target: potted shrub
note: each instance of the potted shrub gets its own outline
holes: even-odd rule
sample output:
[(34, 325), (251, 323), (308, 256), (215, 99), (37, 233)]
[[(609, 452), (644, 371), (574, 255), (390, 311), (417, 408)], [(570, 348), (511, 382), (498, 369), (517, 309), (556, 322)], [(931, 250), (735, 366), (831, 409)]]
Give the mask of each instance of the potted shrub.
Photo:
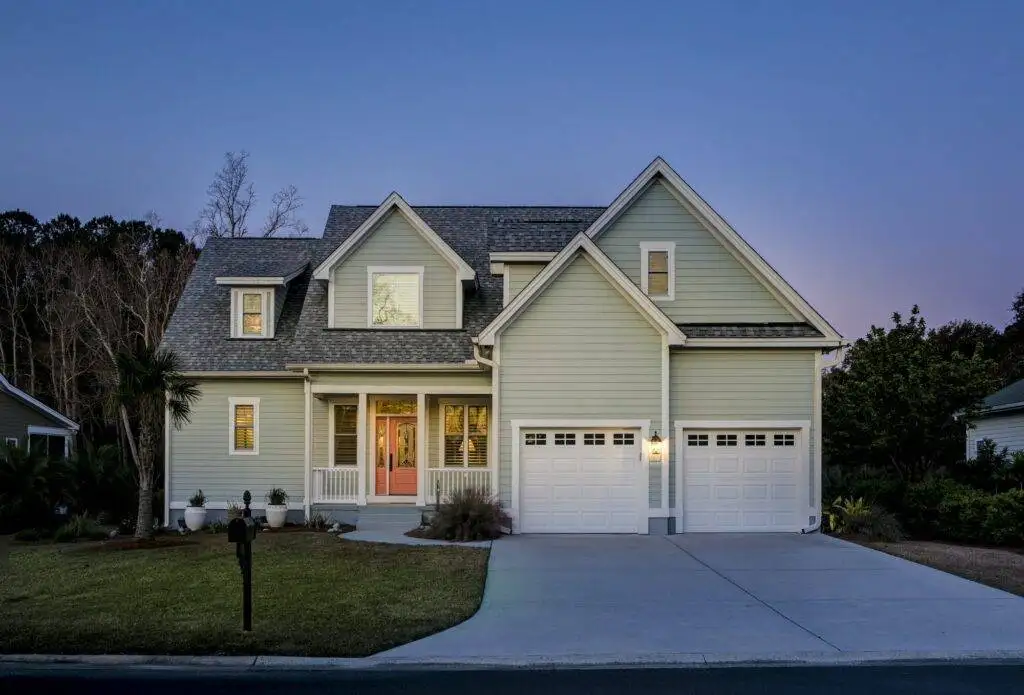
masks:
[(190, 531), (198, 531), (202, 529), (205, 524), (206, 514), (205, 503), (207, 499), (202, 490), (198, 490), (189, 500), (185, 510), (185, 524)]
[(267, 503), (266, 510), (266, 516), (268, 525), (272, 528), (280, 528), (284, 526), (287, 515), (287, 504), (288, 494), (281, 488), (274, 488), (267, 493), (266, 499)]

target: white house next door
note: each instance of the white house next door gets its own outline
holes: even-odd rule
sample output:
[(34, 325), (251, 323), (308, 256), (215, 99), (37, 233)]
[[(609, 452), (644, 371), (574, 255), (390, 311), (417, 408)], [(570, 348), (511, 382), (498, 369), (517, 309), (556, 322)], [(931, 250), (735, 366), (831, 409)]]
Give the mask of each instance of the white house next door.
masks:
[(637, 533), (639, 527), (638, 490), (642, 437), (639, 429), (608, 429), (566, 428), (521, 430), (519, 443), (520, 493), (519, 527), (522, 533)]

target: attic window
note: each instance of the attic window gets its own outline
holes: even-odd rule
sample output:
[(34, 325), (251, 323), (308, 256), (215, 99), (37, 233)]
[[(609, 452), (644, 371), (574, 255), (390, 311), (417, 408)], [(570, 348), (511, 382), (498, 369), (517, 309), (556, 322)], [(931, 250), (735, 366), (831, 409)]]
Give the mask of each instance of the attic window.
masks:
[(368, 325), (374, 328), (421, 328), (423, 321), (422, 309), (423, 279), (424, 269), (420, 267), (372, 267), (368, 267)]
[(231, 297), (232, 317), (231, 337), (253, 339), (269, 338), (273, 337), (274, 301), (274, 288), (233, 288)]
[(641, 256), (641, 288), (643, 292), (653, 299), (674, 300), (675, 288), (674, 242), (645, 242), (640, 244)]

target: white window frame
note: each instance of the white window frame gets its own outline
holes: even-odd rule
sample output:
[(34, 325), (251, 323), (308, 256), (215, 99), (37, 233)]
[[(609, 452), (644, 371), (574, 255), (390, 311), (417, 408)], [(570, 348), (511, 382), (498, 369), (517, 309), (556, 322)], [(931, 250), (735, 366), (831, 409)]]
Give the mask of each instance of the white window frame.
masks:
[[(231, 332), (231, 338), (250, 339), (268, 339), (274, 337), (275, 293), (274, 288), (256, 287), (237, 288), (232, 288), (231, 301), (231, 313), (232, 317)], [(243, 329), (243, 294), (258, 294), (262, 295), (264, 317), (262, 333), (258, 335), (254, 334), (244, 334)]]
[[(492, 446), (494, 422), (493, 407), (491, 402), (487, 399), (438, 399), (438, 406), (439, 433), (438, 442), (438, 468), (443, 469), (457, 469), (458, 466), (445, 466), (445, 406), (460, 406), (464, 408), (463, 415), (463, 459), (462, 468), (471, 468), (475, 470), (487, 470), (492, 468), (490, 452)], [(487, 434), (488, 460), (487, 466), (468, 466), (468, 460), (469, 453), (467, 444), (469, 439), (468, 416), (468, 408), (472, 406), (483, 406), (487, 408), (488, 430)]]
[[(329, 407), (329, 447), (328, 451), (329, 467), (333, 468), (337, 467), (350, 469), (359, 465), (358, 454), (360, 444), (359, 409), (358, 402), (336, 401), (328, 401)], [(338, 464), (336, 461), (336, 437), (337, 433), (336, 420), (336, 406), (352, 407), (356, 408), (356, 416), (357, 416), (355, 433), (356, 441), (357, 461), (353, 464)]]
[(64, 440), (64, 456), (67, 457), (71, 455), (73, 432), (67, 429), (54, 427), (29, 425), (26, 430), (26, 445), (31, 447), (31, 439), (32, 435), (52, 437), (62, 437)]
[[(423, 328), (424, 304), (424, 266), (367, 266), (367, 327), (371, 329), (390, 330), (414, 329)], [(375, 275), (396, 274), (418, 275), (418, 312), (417, 323), (413, 325), (390, 326), (373, 324), (373, 288)]]
[(18, 437), (11, 437), (9, 436), (4, 438), (5, 444), (7, 446), (19, 446), (20, 444)]
[[(260, 435), (260, 397), (229, 397), (228, 430), (228, 455), (259, 455)], [(253, 405), (253, 420), (254, 438), (252, 450), (241, 450), (235, 448), (235, 410), (237, 405)]]
[[(644, 242), (640, 243), (641, 257), (641, 291), (653, 300), (675, 301), (676, 276), (675, 255), (675, 242), (668, 242)], [(652, 252), (667, 252), (668, 284), (668, 292), (664, 295), (650, 295), (648, 286), (649, 254)]]

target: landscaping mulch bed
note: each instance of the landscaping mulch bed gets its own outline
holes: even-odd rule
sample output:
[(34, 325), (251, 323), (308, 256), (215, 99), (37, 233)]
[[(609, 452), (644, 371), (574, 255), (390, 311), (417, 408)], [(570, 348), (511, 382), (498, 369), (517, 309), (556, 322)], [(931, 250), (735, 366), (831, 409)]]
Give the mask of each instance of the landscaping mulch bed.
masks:
[[(275, 654), (321, 656), (364, 656), (443, 630), (470, 617), (478, 609), (483, 593), (488, 550), (438, 546), (421, 547), (339, 542), (333, 533), (308, 532), (260, 533), (253, 544), (254, 632), (241, 632), (241, 580), (234, 547), (223, 534), (166, 535), (155, 538), (153, 547), (144, 547), (130, 539), (71, 544), (9, 544), (0, 572), (0, 650), (10, 653), (241, 654)], [(103, 552), (134, 547), (134, 552)]]
[(916, 541), (895, 542), (861, 542), (866, 546), (915, 562), (929, 566), (974, 581), (1024, 597), (1024, 553), (1019, 549), (991, 548), (967, 546), (938, 542)]

